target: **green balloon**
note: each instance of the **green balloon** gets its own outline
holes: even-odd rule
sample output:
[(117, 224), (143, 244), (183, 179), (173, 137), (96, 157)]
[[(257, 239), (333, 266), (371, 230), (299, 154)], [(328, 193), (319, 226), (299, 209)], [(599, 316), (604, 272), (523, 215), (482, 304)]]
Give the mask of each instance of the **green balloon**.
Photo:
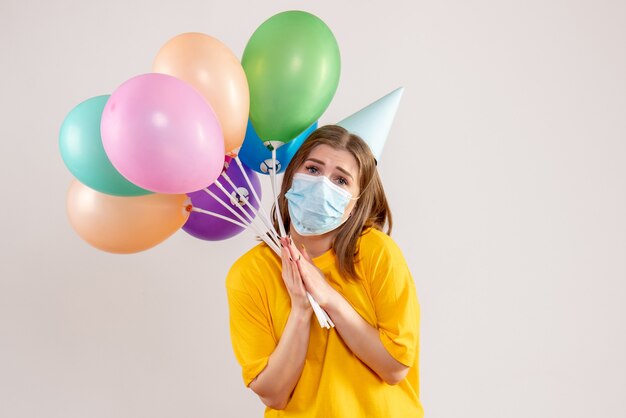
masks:
[(107, 194), (119, 196), (134, 196), (145, 195), (153, 193), (130, 182), (115, 169), (105, 152), (102, 142), (100, 131), (101, 114), (110, 95), (103, 95), (88, 99), (78, 105), (66, 116), (60, 129), (59, 142), (60, 151), (65, 164), (74, 176), (83, 184), (97, 191)]
[(246, 46), (242, 59), (242, 65), (247, 76), (250, 92), (250, 119), (255, 130), (261, 139), (286, 142), (294, 138), (319, 118), (329, 105), (337, 89), (340, 72), (340, 54), (336, 39), (327, 25), (314, 15), (301, 11), (287, 11), (273, 16), (262, 24), (253, 34)]

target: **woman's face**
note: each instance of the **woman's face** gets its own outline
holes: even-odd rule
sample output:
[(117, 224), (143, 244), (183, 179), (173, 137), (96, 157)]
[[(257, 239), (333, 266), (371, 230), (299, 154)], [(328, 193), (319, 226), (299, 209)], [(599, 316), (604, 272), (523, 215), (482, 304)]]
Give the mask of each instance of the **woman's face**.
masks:
[[(359, 176), (358, 163), (351, 153), (345, 150), (337, 150), (326, 144), (321, 144), (312, 149), (308, 157), (300, 167), (295, 171), (313, 176), (325, 176), (334, 184), (349, 192), (354, 197), (359, 196)], [(347, 218), (358, 200), (351, 200), (345, 210), (343, 219)]]

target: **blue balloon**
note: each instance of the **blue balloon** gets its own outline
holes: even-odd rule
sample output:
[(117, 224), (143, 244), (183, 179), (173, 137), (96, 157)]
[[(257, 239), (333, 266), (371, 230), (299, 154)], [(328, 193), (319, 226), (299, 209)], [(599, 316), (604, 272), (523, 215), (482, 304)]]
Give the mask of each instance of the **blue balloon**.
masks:
[(260, 138), (255, 131), (250, 121), (248, 121), (247, 129), (243, 143), (238, 154), (239, 158), (246, 166), (259, 173), (269, 175), (272, 168), (272, 155), (271, 148), (264, 144), (276, 146), (277, 174), (283, 172), (295, 154), (302, 144), (311, 133), (317, 129), (318, 123), (316, 122), (289, 142), (283, 143), (279, 142), (265, 143)]

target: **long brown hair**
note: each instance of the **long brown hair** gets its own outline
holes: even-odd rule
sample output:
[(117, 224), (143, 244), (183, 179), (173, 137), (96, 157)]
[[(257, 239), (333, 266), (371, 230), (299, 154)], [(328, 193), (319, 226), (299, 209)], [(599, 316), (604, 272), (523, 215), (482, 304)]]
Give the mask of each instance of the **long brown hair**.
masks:
[[(358, 164), (359, 191), (360, 195), (353, 209), (352, 214), (345, 223), (338, 228), (333, 243), (333, 248), (337, 257), (339, 270), (342, 275), (353, 279), (357, 278), (355, 264), (358, 259), (358, 241), (363, 231), (371, 227), (382, 231), (387, 226), (385, 233), (390, 235), (392, 228), (392, 216), (376, 166), (377, 162), (368, 145), (358, 136), (337, 125), (327, 125), (317, 129), (306, 139), (298, 150), (285, 170), (278, 202), (284, 227), (288, 230), (290, 225), (290, 218), (288, 210), (288, 201), (284, 197), (285, 193), (290, 189), (295, 171), (302, 166), (314, 148), (322, 144), (328, 145), (335, 149), (348, 151), (356, 160)], [(276, 230), (278, 230), (275, 207), (272, 207), (272, 217)]]

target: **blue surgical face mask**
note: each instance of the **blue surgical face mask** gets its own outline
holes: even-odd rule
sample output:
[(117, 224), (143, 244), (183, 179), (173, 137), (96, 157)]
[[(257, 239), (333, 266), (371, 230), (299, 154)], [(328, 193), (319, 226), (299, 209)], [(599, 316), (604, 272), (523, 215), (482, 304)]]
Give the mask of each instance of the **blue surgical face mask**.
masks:
[(293, 178), (292, 185), (285, 195), (288, 202), (288, 206), (291, 222), (297, 233), (304, 236), (320, 235), (336, 229), (344, 223), (343, 217), (346, 208), (351, 200), (357, 200), (349, 192), (333, 183), (324, 175), (313, 176), (302, 173), (295, 173)]

